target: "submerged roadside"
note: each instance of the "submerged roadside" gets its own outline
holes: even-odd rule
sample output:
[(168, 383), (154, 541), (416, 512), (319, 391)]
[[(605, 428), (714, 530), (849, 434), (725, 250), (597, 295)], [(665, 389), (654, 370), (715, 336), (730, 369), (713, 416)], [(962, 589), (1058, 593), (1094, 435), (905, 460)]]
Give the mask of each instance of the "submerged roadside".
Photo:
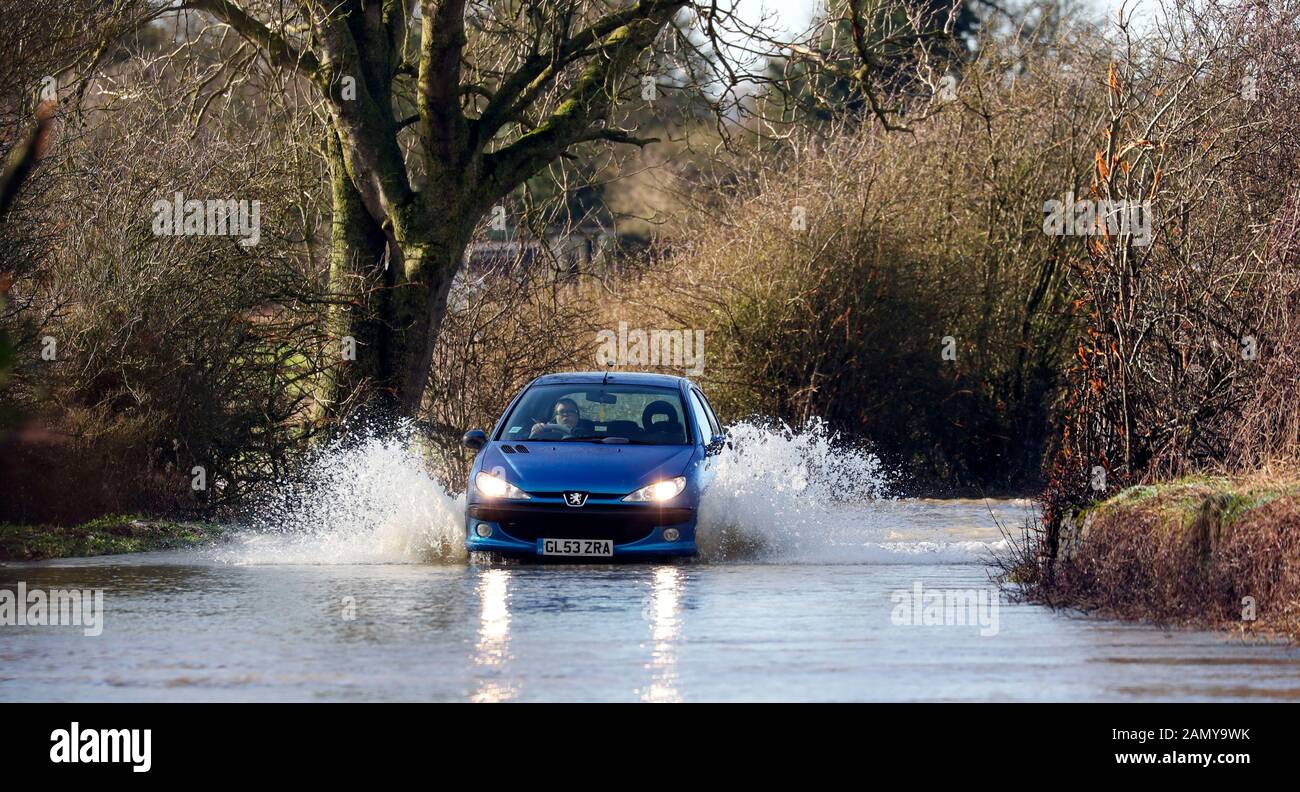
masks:
[(1009, 580), (1023, 585), (1028, 598), (1055, 606), (1075, 608), (1111, 617), (1194, 627), (1205, 627), (1300, 640), (1300, 478), (1262, 474), (1242, 477), (1191, 477), (1158, 484), (1133, 486), (1082, 509), (1062, 522), (1055, 554), (1048, 552), (1047, 534), (1030, 531), (1017, 556), (1005, 565)]
[(227, 529), (214, 523), (180, 522), (145, 518), (134, 515), (107, 515), (82, 524), (69, 526), (0, 523), (0, 562), (17, 561), (32, 561), (61, 558), (118, 554), (184, 548), (210, 543), (224, 536)]

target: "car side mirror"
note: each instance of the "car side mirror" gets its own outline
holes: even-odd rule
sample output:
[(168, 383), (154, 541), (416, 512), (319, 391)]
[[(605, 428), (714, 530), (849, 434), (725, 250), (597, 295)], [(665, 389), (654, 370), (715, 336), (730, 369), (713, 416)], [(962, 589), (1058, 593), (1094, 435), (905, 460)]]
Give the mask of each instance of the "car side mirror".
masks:
[(729, 446), (729, 438), (725, 435), (714, 435), (706, 446), (706, 455), (715, 455), (721, 453), (723, 449)]
[(475, 451), (479, 450), (486, 444), (487, 440), (485, 432), (480, 429), (471, 429), (464, 434), (462, 438), (462, 444), (467, 448)]

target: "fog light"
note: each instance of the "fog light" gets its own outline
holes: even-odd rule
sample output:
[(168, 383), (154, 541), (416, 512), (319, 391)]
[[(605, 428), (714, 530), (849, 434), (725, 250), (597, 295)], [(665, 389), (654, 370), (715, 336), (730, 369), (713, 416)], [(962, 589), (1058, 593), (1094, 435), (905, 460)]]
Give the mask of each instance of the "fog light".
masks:
[(679, 530), (674, 528), (668, 528), (663, 531), (663, 537), (666, 542), (676, 542), (680, 536)]
[(475, 532), (479, 537), (484, 538), (490, 537), (492, 533), (492, 528), (489, 524), (483, 523), (478, 523), (475, 528)]

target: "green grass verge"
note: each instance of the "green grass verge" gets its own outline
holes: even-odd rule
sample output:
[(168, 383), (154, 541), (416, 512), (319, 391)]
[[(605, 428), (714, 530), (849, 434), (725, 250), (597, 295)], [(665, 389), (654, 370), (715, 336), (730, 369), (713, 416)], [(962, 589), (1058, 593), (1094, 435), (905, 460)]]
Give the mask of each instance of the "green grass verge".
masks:
[(1291, 473), (1264, 472), (1242, 477), (1195, 476), (1131, 487), (1084, 508), (1063, 525), (1055, 561), (1046, 565), (1047, 534), (1028, 535), (1021, 551), (1002, 567), (1009, 581), (1022, 583), (1029, 598), (1118, 618), (1234, 630), (1244, 634), (1283, 635), (1300, 642), (1300, 480)]
[(0, 523), (0, 561), (30, 561), (57, 558), (94, 556), (184, 548), (210, 543), (222, 537), (227, 530), (215, 524), (164, 521), (143, 518), (135, 515), (108, 515), (77, 526), (27, 525)]
[(1084, 511), (1102, 515), (1149, 513), (1169, 529), (1188, 529), (1210, 508), (1217, 514), (1220, 525), (1226, 528), (1236, 522), (1248, 512), (1279, 498), (1300, 498), (1300, 482), (1271, 480), (1262, 478), (1232, 480), (1226, 477), (1208, 476), (1190, 476), (1158, 484), (1132, 486), (1107, 499), (1096, 502)]

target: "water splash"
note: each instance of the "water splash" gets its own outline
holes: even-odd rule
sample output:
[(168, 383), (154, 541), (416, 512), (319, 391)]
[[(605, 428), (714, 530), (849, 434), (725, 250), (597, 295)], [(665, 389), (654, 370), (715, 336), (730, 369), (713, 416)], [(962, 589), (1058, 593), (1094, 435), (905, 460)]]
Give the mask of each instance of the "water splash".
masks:
[(451, 494), (433, 477), (410, 428), (387, 433), (362, 432), (358, 438), (332, 444), (314, 453), (298, 478), (283, 483), (255, 505), (249, 529), (219, 551), (222, 561), (238, 564), (327, 564), (452, 562), (465, 560), (463, 525), (464, 497)]
[(1002, 544), (984, 501), (922, 501), (891, 498), (888, 477), (879, 459), (867, 449), (840, 440), (816, 419), (798, 430), (782, 424), (744, 423), (731, 427), (732, 446), (718, 457), (716, 477), (702, 504), (698, 533), (701, 559), (714, 562), (735, 561), (778, 563), (980, 563)]
[[(856, 564), (870, 563), (976, 563), (986, 560), (1001, 542), (984, 501), (922, 501), (891, 498), (884, 468), (874, 453), (838, 440), (821, 422), (812, 422), (798, 430), (779, 424), (742, 423), (731, 427), (732, 446), (716, 458), (716, 477), (702, 504), (699, 528), (701, 562)], [(313, 454), (300, 476), (285, 482), (256, 504), (246, 530), (216, 550), (218, 562), (240, 564), (464, 563), (464, 496), (448, 492), (431, 472), (412, 430), (382, 433), (357, 433), (351, 441), (332, 444)]]
[(703, 501), (697, 534), (702, 557), (709, 560), (754, 559), (778, 555), (800, 545), (805, 536), (824, 537), (826, 524), (842, 519), (839, 514), (848, 504), (860, 504), (884, 498), (887, 490), (881, 464), (874, 454), (842, 444), (820, 421), (812, 421), (800, 430), (781, 424), (741, 423), (730, 428), (731, 445), (716, 459), (716, 476)]

